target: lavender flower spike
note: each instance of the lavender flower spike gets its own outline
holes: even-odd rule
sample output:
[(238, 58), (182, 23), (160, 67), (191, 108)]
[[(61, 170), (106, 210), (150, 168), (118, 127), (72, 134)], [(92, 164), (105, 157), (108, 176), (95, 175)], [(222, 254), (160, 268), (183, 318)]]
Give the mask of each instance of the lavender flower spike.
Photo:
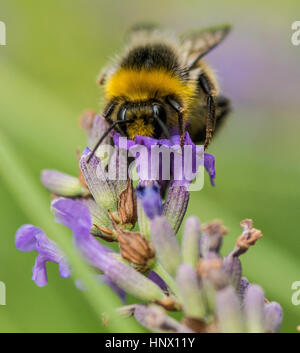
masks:
[(90, 234), (91, 220), (87, 207), (80, 202), (69, 199), (65, 199), (61, 198), (52, 202), (52, 208), (55, 213), (57, 221), (63, 224), (73, 231), (75, 244), (79, 249), (90, 264), (104, 272), (113, 282), (125, 291), (142, 300), (154, 301), (166, 298), (163, 292), (156, 284), (128, 265), (116, 259), (111, 251), (102, 245)]
[(67, 262), (63, 254), (54, 242), (48, 239), (44, 232), (39, 228), (32, 225), (24, 225), (18, 229), (15, 240), (16, 248), (20, 250), (25, 252), (35, 250), (39, 253), (36, 259), (35, 264), (33, 268), (33, 276), (32, 278), (38, 286), (45, 286), (48, 281), (47, 279), (46, 262), (50, 261), (58, 264), (61, 277), (66, 278), (71, 275), (71, 271)]
[(41, 176), (41, 181), (44, 186), (52, 193), (56, 195), (62, 196), (71, 197), (79, 196), (88, 192), (88, 190), (81, 185), (78, 178), (65, 174), (55, 170), (43, 170)]

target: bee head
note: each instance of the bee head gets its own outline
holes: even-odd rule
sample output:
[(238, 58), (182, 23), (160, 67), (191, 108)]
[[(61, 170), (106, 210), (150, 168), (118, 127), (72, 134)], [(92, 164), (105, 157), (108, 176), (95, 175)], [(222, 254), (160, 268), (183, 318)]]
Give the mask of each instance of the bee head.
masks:
[(159, 138), (164, 134), (164, 129), (163, 131), (162, 124), (165, 128), (166, 118), (166, 111), (164, 107), (161, 102), (155, 101), (149, 101), (145, 102), (133, 102), (122, 104), (117, 114), (117, 120), (130, 121), (130, 124), (122, 126), (124, 132), (130, 139), (134, 139), (136, 135), (140, 135), (145, 136)]

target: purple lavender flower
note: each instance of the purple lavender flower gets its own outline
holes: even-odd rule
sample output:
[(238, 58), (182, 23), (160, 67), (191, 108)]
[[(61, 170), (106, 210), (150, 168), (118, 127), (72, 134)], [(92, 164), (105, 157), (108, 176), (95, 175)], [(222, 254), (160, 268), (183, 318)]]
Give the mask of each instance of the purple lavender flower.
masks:
[(162, 200), (160, 194), (160, 187), (156, 184), (153, 185), (148, 187), (141, 185), (140, 185), (136, 188), (136, 192), (137, 196), (141, 201), (143, 207), (146, 214), (149, 219), (153, 219), (157, 216), (158, 216), (162, 215), (163, 209)]
[(32, 278), (38, 286), (45, 286), (48, 281), (47, 279), (46, 262), (50, 261), (55, 263), (59, 265), (59, 272), (61, 277), (66, 278), (71, 275), (71, 271), (65, 257), (61, 251), (53, 241), (49, 240), (45, 234), (40, 228), (30, 225), (24, 225), (17, 231), (15, 240), (16, 248), (22, 251), (26, 252), (35, 250), (38, 253), (35, 264), (33, 268), (33, 276)]
[[(241, 268), (238, 256), (243, 253), (261, 237), (261, 232), (252, 227), (252, 221), (248, 220), (241, 222), (243, 233), (238, 239), (235, 249), (223, 259), (220, 254), (220, 250), (223, 236), (228, 232), (218, 221), (202, 227), (205, 231), (202, 237), (200, 223), (193, 217), (188, 219), (184, 232), (181, 249), (170, 227), (163, 216), (158, 216), (151, 221), (151, 239), (155, 248), (158, 261), (170, 277), (166, 277), (170, 292), (181, 307), (184, 314), (184, 324), (196, 332), (279, 332), (282, 318), (282, 312), (279, 304), (272, 304), (269, 308), (265, 306), (265, 300), (263, 292), (260, 286), (256, 285), (249, 286), (249, 282), (245, 278), (241, 278)], [(175, 285), (170, 278), (176, 278)]]
[[(145, 303), (125, 306), (117, 310), (124, 315), (133, 315), (137, 321), (151, 331), (164, 332), (279, 332), (282, 319), (282, 309), (278, 303), (266, 301), (261, 286), (250, 284), (242, 275), (240, 258), (262, 235), (260, 231), (254, 228), (252, 220), (247, 219), (241, 222), (242, 231), (233, 250), (223, 258), (220, 252), (226, 230), (219, 221), (202, 226), (196, 217), (191, 217), (186, 220), (181, 243), (175, 238), (188, 207), (190, 178), (176, 179), (175, 160), (171, 161), (170, 181), (162, 182), (159, 162), (155, 177), (152, 181), (142, 177), (142, 168), (151, 165), (151, 153), (143, 160), (138, 169), (139, 181), (135, 190), (131, 179), (122, 179), (122, 158), (109, 153), (107, 165), (99, 152), (88, 161), (91, 150), (101, 131), (105, 131), (106, 123), (100, 116), (89, 113), (83, 122), (89, 137), (89, 143), (80, 158), (79, 179), (56, 171), (43, 171), (42, 182), (56, 196), (50, 205), (57, 221), (72, 230), (75, 245), (87, 262), (101, 274), (96, 277), (108, 285), (125, 301), (125, 293), (129, 294)], [(66, 257), (54, 242), (50, 240), (40, 228), (25, 224), (16, 233), (16, 247), (22, 251), (36, 250), (38, 254), (33, 270), (33, 279), (40, 287), (47, 283), (46, 261), (57, 262), (61, 277), (69, 277), (71, 273)], [(135, 141), (128, 140), (126, 146), (122, 146), (120, 135), (114, 132), (113, 139), (121, 152), (131, 147), (145, 146), (147, 152), (153, 146), (163, 146), (175, 153), (181, 152), (179, 135), (173, 135), (171, 140), (159, 140), (137, 135)], [(209, 173), (211, 184), (215, 183), (214, 156), (205, 154), (194, 144), (186, 132), (186, 146), (192, 151), (190, 163), (194, 171), (202, 164)], [(168, 315), (169, 310), (182, 312), (182, 323)], [(107, 173), (111, 165), (117, 166), (116, 178), (111, 179)], [(108, 246), (112, 242), (117, 242), (120, 251), (114, 251)], [(105, 143), (112, 144), (112, 139), (108, 136)], [(75, 279), (78, 286), (81, 290), (80, 279)]]
[(90, 234), (91, 224), (91, 218), (87, 208), (81, 203), (68, 199), (59, 199), (52, 202), (52, 208), (55, 214), (57, 221), (63, 224), (72, 230), (74, 237), (75, 244), (79, 249), (91, 265), (99, 269), (121, 288), (131, 294), (141, 299), (154, 300), (162, 299), (164, 295), (160, 288), (141, 274), (125, 263), (118, 260), (111, 251), (102, 245)]

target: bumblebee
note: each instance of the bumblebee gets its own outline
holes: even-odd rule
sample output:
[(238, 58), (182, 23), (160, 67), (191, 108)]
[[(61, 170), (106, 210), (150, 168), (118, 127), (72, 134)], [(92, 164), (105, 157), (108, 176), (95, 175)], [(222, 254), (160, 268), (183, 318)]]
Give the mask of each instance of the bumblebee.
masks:
[(104, 105), (103, 116), (111, 126), (98, 142), (93, 151), (90, 158), (104, 139), (113, 129), (133, 140), (137, 134), (155, 138), (169, 138), (172, 130), (176, 129), (180, 136), (180, 144), (184, 145), (185, 131), (188, 131), (194, 143), (204, 143), (205, 150), (211, 141), (214, 131), (218, 129), (230, 110), (230, 100), (220, 95), (215, 76), (207, 64), (203, 61), (203, 57), (221, 42), (226, 36), (230, 30), (230, 25), (221, 25), (197, 31), (187, 32), (177, 38), (153, 26), (138, 26), (130, 31), (128, 37), (128, 45), (124, 53), (110, 65), (101, 72), (98, 82), (104, 88)]

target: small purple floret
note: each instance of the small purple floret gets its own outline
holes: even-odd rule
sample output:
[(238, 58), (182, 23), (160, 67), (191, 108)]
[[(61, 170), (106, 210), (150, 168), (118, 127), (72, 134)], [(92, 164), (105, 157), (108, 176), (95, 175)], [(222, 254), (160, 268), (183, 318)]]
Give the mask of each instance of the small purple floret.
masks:
[(38, 286), (44, 286), (48, 283), (47, 277), (46, 262), (50, 261), (59, 264), (59, 272), (61, 277), (66, 278), (71, 275), (71, 271), (67, 262), (62, 252), (53, 241), (51, 241), (41, 229), (32, 225), (23, 225), (17, 230), (15, 241), (17, 249), (21, 250), (26, 252), (36, 250), (38, 253), (35, 264), (33, 268), (33, 276), (32, 278)]
[(158, 185), (154, 185), (146, 187), (141, 185), (139, 185), (136, 189), (136, 193), (137, 197), (141, 200), (143, 208), (148, 218), (152, 220), (153, 219), (157, 216), (161, 216), (163, 212), (163, 208), (162, 201), (160, 193), (160, 189)]

